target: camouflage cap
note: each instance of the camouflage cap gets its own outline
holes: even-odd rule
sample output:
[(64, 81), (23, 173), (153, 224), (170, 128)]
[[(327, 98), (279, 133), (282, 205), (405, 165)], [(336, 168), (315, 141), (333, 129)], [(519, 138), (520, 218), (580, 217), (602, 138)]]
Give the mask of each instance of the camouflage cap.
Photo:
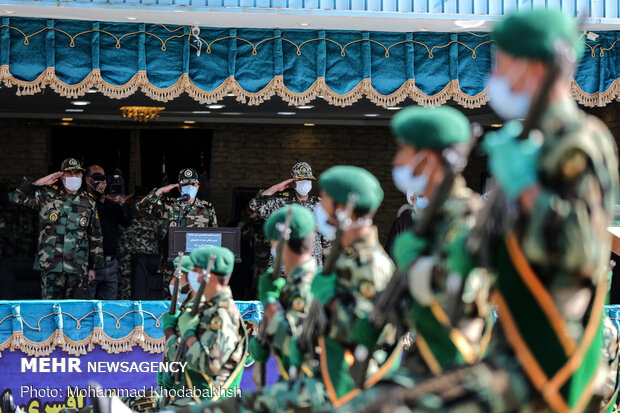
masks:
[(295, 181), (300, 180), (317, 180), (313, 175), (311, 166), (305, 162), (297, 162), (293, 167), (291, 171), (291, 178), (295, 180)]
[(190, 183), (195, 183), (199, 184), (198, 175), (197, 171), (195, 169), (191, 168), (183, 168), (179, 173), (178, 178), (178, 182), (181, 186), (182, 185)]
[(203, 247), (195, 249), (190, 253), (190, 257), (196, 267), (206, 269), (212, 253), (216, 256), (216, 257), (212, 267), (211, 272), (217, 275), (227, 275), (232, 274), (234, 266), (235, 258), (233, 252), (226, 248), (214, 246), (207, 247)]
[(80, 163), (77, 159), (73, 158), (68, 158), (64, 160), (63, 159), (60, 170), (63, 172), (74, 170), (79, 170), (77, 171), (85, 172), (85, 169), (81, 167)]
[(264, 233), (267, 238), (276, 242), (280, 238), (279, 224), (284, 224), (289, 209), (292, 209), (292, 213), (290, 225), (290, 239), (302, 239), (315, 230), (315, 226), (313, 212), (309, 209), (300, 205), (292, 204), (280, 208), (271, 214), (264, 224)]
[[(189, 255), (184, 255), (182, 256), (181, 267), (181, 271), (185, 273), (187, 273), (193, 270), (194, 266), (194, 264)], [(178, 266), (179, 257), (176, 257), (173, 262), (173, 263), (175, 270)]]

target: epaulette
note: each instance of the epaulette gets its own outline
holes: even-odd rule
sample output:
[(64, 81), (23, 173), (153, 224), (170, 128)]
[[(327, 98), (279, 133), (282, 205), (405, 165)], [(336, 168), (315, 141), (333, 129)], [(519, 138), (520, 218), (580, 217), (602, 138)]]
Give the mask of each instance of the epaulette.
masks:
[(50, 186), (55, 190), (58, 190), (59, 186), (58, 188), (58, 185), (54, 185), (56, 184)]
[(86, 192), (87, 195), (93, 199), (96, 200), (96, 197), (95, 199), (94, 195), (87, 191), (83, 191)]
[(288, 192), (282, 192), (280, 193), (282, 196), (289, 197), (290, 195), (290, 193)]
[(211, 203), (207, 201), (201, 200), (201, 202), (204, 206), (208, 207), (212, 207), (213, 206), (212, 203)]
[(176, 199), (172, 197), (162, 197), (162, 200), (168, 202), (172, 202), (176, 201)]

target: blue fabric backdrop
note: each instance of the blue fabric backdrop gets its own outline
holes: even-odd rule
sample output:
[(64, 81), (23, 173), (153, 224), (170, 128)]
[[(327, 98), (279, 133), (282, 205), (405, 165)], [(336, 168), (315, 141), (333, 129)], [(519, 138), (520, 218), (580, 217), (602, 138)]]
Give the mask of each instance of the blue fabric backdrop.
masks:
[[(231, 91), (243, 102), (258, 104), (276, 94), (294, 105), (304, 104), (321, 95), (331, 104), (346, 106), (365, 96), (378, 105), (389, 106), (408, 98), (425, 105), (443, 103), (449, 98), (468, 108), (486, 104), (485, 82), (491, 63), (491, 39), (487, 33), (405, 33), (252, 29), (202, 29), (199, 38), (191, 36), (189, 27), (148, 24), (115, 23), (3, 17), (0, 27), (0, 80), (8, 86), (18, 86), (18, 94), (33, 94), (48, 86), (67, 97), (77, 97), (94, 87), (110, 97), (123, 98), (140, 89), (155, 100), (166, 101), (186, 92), (201, 103), (214, 103)], [(573, 86), (574, 95), (581, 104), (604, 105), (618, 96), (617, 32), (602, 32), (596, 42), (584, 40), (586, 52), (580, 63)]]

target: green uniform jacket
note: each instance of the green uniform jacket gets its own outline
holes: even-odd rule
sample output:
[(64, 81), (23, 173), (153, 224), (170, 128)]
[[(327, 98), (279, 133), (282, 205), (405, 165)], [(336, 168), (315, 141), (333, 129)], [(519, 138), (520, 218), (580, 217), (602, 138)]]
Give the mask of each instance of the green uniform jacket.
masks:
[[(464, 253), (465, 234), (473, 227), (475, 214), (483, 206), (479, 195), (467, 188), (462, 177), (457, 177), (450, 195), (439, 210), (433, 220), (432, 230), (427, 238), (428, 246), (412, 266), (413, 255), (407, 255), (407, 243), (411, 233), (402, 233), (395, 241), (393, 251), (400, 253), (395, 258), (399, 267), (404, 269), (408, 277), (411, 294), (410, 314), (403, 319), (408, 330), (415, 329), (417, 351), (407, 360), (406, 365), (418, 378), (432, 372), (438, 374), (447, 367), (479, 361), (487, 349), (493, 324), (491, 305), (488, 299), (490, 279), (484, 271), (474, 268), (474, 261)], [(448, 292), (448, 283), (459, 287), (453, 293)]]
[(38, 212), (39, 218), (39, 236), (37, 256), (34, 265), (34, 269), (49, 272), (60, 272), (85, 275), (89, 269), (98, 269), (104, 267), (103, 242), (99, 219), (94, 198), (85, 191), (80, 190), (74, 195), (68, 194), (65, 189), (56, 185), (48, 186), (34, 186), (31, 181), (24, 179), (19, 188), (9, 194), (9, 199), (12, 203), (29, 207)]
[[(334, 271), (338, 274), (335, 299), (331, 304), (326, 335), (319, 339), (321, 376), (331, 401), (336, 407), (350, 400), (360, 392), (355, 387), (351, 369), (357, 362), (354, 355), (358, 345), (355, 328), (358, 320), (368, 318), (374, 307), (374, 296), (386, 287), (394, 272), (394, 265), (378, 240), (377, 228), (373, 226), (370, 230), (362, 235), (343, 251), (336, 261)], [(377, 350), (371, 353), (366, 375), (362, 380), (366, 386), (373, 385), (389, 368), (396, 367), (400, 358), (401, 345), (395, 336), (395, 330), (386, 327), (378, 341)], [(381, 348), (396, 349), (389, 354)]]
[(311, 284), (317, 270), (317, 265), (315, 259), (311, 258), (293, 270), (286, 278), (287, 283), (283, 288), (280, 294), (279, 302), (283, 310), (275, 314), (270, 321), (266, 331), (274, 354), (278, 360), (278, 365), (281, 377), (288, 381), (288, 373), (290, 365), (288, 358), (289, 356), (289, 344), (291, 340), (299, 336), (303, 322), (305, 319), (313, 299), (311, 291)]
[[(187, 388), (212, 389), (213, 393), (207, 398), (213, 400), (220, 398), (219, 390), (224, 389), (236, 384), (241, 377), (247, 348), (245, 327), (238, 309), (234, 301), (229, 287), (225, 287), (217, 293), (199, 309), (200, 322), (196, 332), (197, 341), (187, 350), (185, 360), (188, 363), (180, 385)], [(165, 346), (165, 354), (168, 360), (174, 360), (174, 356), (180, 341), (178, 327), (175, 334), (168, 339)], [(194, 298), (186, 304), (186, 308), (192, 308)]]
[[(555, 411), (581, 410), (591, 397), (593, 380), (601, 364), (602, 318), (606, 296), (611, 239), (606, 228), (612, 223), (614, 205), (618, 198), (618, 166), (616, 145), (606, 126), (599, 120), (583, 113), (571, 99), (552, 105), (543, 116), (540, 128), (545, 137), (538, 161), (539, 192), (531, 215), (521, 211), (513, 232), (497, 244), (498, 252), (494, 261), (498, 273), (496, 298), (500, 323), (509, 347), (516, 353), (529, 380)], [(585, 300), (576, 300), (571, 297), (585, 297)]]

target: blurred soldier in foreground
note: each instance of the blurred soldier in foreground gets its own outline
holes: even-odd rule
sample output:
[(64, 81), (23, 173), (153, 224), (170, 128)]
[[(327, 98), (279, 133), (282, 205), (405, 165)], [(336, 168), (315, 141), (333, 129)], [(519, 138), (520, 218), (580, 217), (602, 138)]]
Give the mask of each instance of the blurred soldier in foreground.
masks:
[(312, 301), (311, 284), (317, 270), (316, 259), (311, 255), (314, 244), (315, 228), (313, 213), (308, 209), (297, 205), (283, 207), (274, 212), (265, 223), (264, 232), (274, 248), (280, 236), (279, 226), (284, 226), (289, 209), (292, 209), (290, 228), (290, 237), (283, 250), (282, 260), (287, 278), (280, 277), (274, 281), (272, 274), (274, 270), (270, 268), (259, 280), (258, 297), (263, 304), (266, 330), (266, 342), (262, 343), (255, 337), (250, 343), (250, 354), (259, 364), (267, 361), (271, 352), (275, 356), (278, 362), (279, 377), (284, 380), (290, 380), (289, 372), (291, 365), (289, 359), (289, 347), (292, 340), (298, 337)]
[[(388, 320), (396, 324), (402, 322), (401, 332), (415, 329), (416, 343), (405, 355), (406, 359), (402, 367), (341, 409), (345, 411), (357, 411), (395, 385), (413, 389), (417, 382), (432, 374), (441, 374), (446, 368), (478, 362), (485, 354), (491, 335), (493, 323), (490, 304), (488, 300), (490, 280), (486, 273), (475, 268), (475, 264), (463, 251), (466, 232), (473, 226), (475, 214), (482, 205), (479, 196), (466, 187), (464, 179), (459, 175), (447, 182), (447, 169), (450, 161), (446, 159), (458, 145), (468, 145), (470, 138), (470, 127), (467, 118), (455, 109), (449, 107), (429, 108), (411, 107), (401, 111), (392, 119), (392, 127), (399, 145), (394, 161), (393, 176), (396, 187), (404, 193), (413, 192), (432, 200), (436, 196), (445, 198), (436, 210), (426, 209), (416, 216), (412, 229), (401, 234), (394, 241), (393, 255), (400, 272), (393, 277), (403, 277), (398, 288), (394, 287), (395, 278), (385, 290), (386, 300), (377, 300), (375, 311), (387, 313), (371, 315), (367, 328), (377, 334), (376, 320)], [(424, 236), (418, 235), (417, 228), (429, 212), (431, 225)], [(448, 185), (446, 193), (438, 193), (440, 184)]]
[[(496, 329), (493, 349), (480, 366), (451, 370), (438, 378), (419, 383), (409, 392), (392, 391), (384, 394), (418, 411), (446, 411), (464, 409), (471, 411), (600, 411), (606, 372), (601, 356), (604, 306), (606, 300), (611, 240), (606, 228), (611, 222), (618, 193), (618, 163), (615, 143), (604, 123), (581, 112), (571, 97), (571, 77), (577, 55), (581, 53), (582, 43), (576, 21), (557, 11), (535, 10), (512, 15), (497, 25), (492, 34), (496, 47), (496, 63), (488, 87), (491, 107), (505, 119), (527, 118), (525, 122), (509, 122), (501, 130), (486, 135), (484, 145), (489, 157), (489, 169), (500, 186), (490, 196), (483, 210), (485, 214), (471, 231), (468, 240), (468, 248), (480, 255), (486, 265), (496, 273), (496, 290), (493, 299), (497, 306), (500, 328)], [(383, 407), (378, 404), (366, 407), (368, 411), (380, 411)]]
[[(76, 159), (70, 157), (62, 162), (61, 170), (34, 181), (24, 180), (18, 189), (8, 195), (10, 202), (34, 209), (39, 215), (39, 244), (34, 269), (41, 271), (41, 297), (45, 299), (86, 298), (86, 284), (95, 279), (95, 271), (104, 267), (101, 229), (94, 198), (85, 191), (81, 190), (82, 178), (84, 170)], [(57, 182), (60, 178), (62, 187)]]
[[(305, 162), (299, 162), (292, 167), (291, 174), (291, 178), (281, 182), (263, 191), (260, 191), (250, 202), (249, 206), (251, 211), (256, 212), (258, 218), (265, 220), (276, 210), (286, 205), (297, 204), (308, 208), (313, 211), (321, 198), (309, 194), (312, 188), (312, 181), (316, 180), (309, 164)], [(323, 250), (329, 247), (329, 244), (317, 230), (315, 233), (315, 243), (312, 254), (316, 259), (319, 266), (322, 266), (323, 260)], [(267, 270), (267, 268), (263, 268), (260, 274)], [(268, 264), (271, 265), (271, 259)], [(287, 191), (290, 187), (291, 191)]]

